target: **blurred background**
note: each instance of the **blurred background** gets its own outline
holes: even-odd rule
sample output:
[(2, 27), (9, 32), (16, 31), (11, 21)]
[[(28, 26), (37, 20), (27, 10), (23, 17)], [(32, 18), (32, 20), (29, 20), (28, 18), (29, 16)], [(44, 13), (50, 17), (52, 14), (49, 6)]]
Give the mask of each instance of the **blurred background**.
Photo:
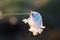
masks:
[[(60, 0), (37, 0), (39, 1), (35, 0), (0, 0), (0, 40), (60, 40)], [(27, 13), (31, 11), (32, 10), (40, 12), (43, 18), (44, 26), (46, 26), (46, 30), (45, 28), (41, 35), (33, 36), (31, 32), (28, 31), (29, 27), (29, 25), (28, 24), (24, 24), (22, 21), (22, 19), (30, 17), (28, 16), (30, 15), (26, 15), (14, 16), (3, 16), (3, 14), (7, 14), (12, 13), (10, 14), (14, 13), (18, 13), (16, 14), (21, 13), (22, 14), (23, 13)], [(36, 5), (35, 3), (36, 1)]]

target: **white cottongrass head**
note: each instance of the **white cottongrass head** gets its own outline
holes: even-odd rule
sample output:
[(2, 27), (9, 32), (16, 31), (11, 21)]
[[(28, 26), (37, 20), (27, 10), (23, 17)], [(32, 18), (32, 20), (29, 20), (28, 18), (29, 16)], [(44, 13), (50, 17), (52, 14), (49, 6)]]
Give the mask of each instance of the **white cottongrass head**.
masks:
[(32, 35), (37, 35), (42, 33), (42, 32), (45, 27), (46, 26), (43, 26), (42, 16), (41, 16), (39, 12), (31, 11), (30, 17), (28, 19), (24, 19), (23, 21), (24, 23), (28, 23), (30, 27), (29, 31), (30, 31), (34, 34)]

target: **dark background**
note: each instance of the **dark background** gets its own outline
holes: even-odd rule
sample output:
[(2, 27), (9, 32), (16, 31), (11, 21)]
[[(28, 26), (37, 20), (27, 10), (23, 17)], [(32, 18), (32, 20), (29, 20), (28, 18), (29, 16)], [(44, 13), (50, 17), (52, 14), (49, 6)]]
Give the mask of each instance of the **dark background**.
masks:
[[(59, 36), (60, 37), (60, 0), (53, 0), (48, 4), (47, 5), (39, 9), (35, 9), (36, 11), (40, 12), (43, 18), (44, 24), (46, 26), (46, 29), (45, 28), (41, 35), (34, 36), (31, 34), (31, 32), (28, 31), (29, 28), (29, 25), (28, 24), (25, 24), (21, 21), (23, 19), (23, 17), (26, 17), (27, 15), (23, 15), (23, 16), (17, 16), (18, 20), (17, 24), (13, 26), (13, 25), (10, 25), (8, 22), (7, 19), (0, 20), (0, 40), (60, 40)], [(11, 0), (11, 1), (5, 0), (6, 1), (2, 0), (2, 1), (0, 1), (0, 4), (1, 4), (0, 8), (3, 11), (3, 13), (10, 13), (11, 11), (12, 13), (27, 12), (28, 9), (27, 7), (27, 5), (30, 5), (26, 3), (23, 0), (22, 2), (20, 0)], [(20, 5), (20, 4), (22, 4)], [(27, 8), (27, 9), (26, 8)], [(25, 9), (25, 10), (24, 10)]]

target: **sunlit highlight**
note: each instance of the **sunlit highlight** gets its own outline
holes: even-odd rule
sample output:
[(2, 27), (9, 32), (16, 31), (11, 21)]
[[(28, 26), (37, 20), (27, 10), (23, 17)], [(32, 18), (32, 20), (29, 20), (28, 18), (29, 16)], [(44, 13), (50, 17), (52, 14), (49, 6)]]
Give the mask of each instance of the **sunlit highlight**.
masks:
[(24, 19), (23, 21), (24, 23), (28, 23), (30, 27), (29, 31), (31, 31), (32, 32), (34, 36), (42, 33), (42, 32), (45, 27), (44, 25), (43, 27), (42, 15), (41, 17), (40, 13), (33, 11), (31, 11), (30, 17), (28, 19)]

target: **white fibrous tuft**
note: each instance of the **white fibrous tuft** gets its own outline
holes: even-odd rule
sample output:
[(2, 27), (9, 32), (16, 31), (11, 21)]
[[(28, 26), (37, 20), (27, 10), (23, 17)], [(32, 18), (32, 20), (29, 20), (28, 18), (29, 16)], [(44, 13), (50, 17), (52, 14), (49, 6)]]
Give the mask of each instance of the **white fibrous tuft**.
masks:
[(34, 36), (42, 33), (44, 28), (46, 27), (44, 25), (43, 27), (42, 16), (41, 17), (40, 13), (32, 11), (29, 18), (28, 19), (24, 19), (23, 21), (24, 23), (28, 23), (30, 27), (30, 29), (28, 30), (32, 32)]

